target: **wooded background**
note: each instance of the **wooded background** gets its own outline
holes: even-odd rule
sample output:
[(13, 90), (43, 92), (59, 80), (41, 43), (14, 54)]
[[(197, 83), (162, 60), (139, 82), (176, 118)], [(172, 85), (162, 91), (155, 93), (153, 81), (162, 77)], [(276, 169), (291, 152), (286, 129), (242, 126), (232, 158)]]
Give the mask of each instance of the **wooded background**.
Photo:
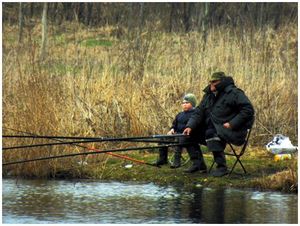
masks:
[[(261, 29), (266, 25), (271, 25), (276, 29), (282, 24), (293, 22), (297, 22), (297, 3), (212, 3), (208, 2), (202, 3), (189, 2), (181, 3), (170, 2), (166, 3), (103, 3), (99, 2), (95, 3), (60, 3), (54, 2), (48, 3), (48, 9), (49, 21), (58, 25), (65, 21), (76, 21), (90, 27), (111, 25), (125, 28), (129, 31), (133, 29), (144, 29), (151, 25), (155, 25), (157, 30), (168, 32), (175, 32), (204, 31), (208, 29), (212, 29), (218, 26), (226, 26), (239, 27), (243, 29), (259, 28)], [(19, 15), (23, 15), (25, 20), (25, 24), (29, 25), (33, 23), (33, 19), (41, 18), (42, 13), (45, 3), (3, 3), (3, 22), (7, 22), (10, 24), (17, 24), (19, 20)]]

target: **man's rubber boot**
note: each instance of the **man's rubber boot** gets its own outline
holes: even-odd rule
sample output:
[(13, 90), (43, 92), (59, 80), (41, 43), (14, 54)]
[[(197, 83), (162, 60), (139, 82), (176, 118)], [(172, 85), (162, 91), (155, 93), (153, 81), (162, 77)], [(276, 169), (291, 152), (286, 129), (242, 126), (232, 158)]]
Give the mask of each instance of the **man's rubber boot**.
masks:
[(226, 167), (222, 167), (218, 168), (215, 168), (217, 169), (212, 172), (212, 176), (217, 177), (221, 177), (228, 174), (228, 171)]
[(212, 175), (216, 177), (221, 177), (228, 174), (228, 172), (227, 168), (225, 155), (224, 151), (213, 151), (214, 161), (216, 162), (217, 166), (216, 170), (212, 172)]
[(217, 168), (227, 168), (225, 155), (224, 151), (213, 151), (214, 161), (216, 162), (217, 166)]

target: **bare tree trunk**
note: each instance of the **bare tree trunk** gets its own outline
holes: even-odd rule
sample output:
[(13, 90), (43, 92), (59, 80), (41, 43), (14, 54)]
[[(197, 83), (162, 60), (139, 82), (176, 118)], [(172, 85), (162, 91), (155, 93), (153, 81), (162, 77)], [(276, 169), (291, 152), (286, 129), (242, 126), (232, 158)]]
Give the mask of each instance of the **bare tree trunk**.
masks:
[(193, 3), (183, 3), (183, 19), (185, 30), (185, 32), (189, 32), (191, 29), (191, 19), (192, 9)]
[(137, 81), (141, 81), (144, 75), (145, 59), (145, 54), (144, 56), (145, 51), (141, 36), (143, 30), (144, 22), (144, 3), (142, 2), (140, 3), (139, 4), (140, 8), (139, 15), (139, 20), (138, 29), (136, 35), (136, 40), (135, 57), (137, 58), (136, 61), (137, 62), (136, 69), (135, 77)]
[(207, 38), (208, 26), (208, 20), (209, 8), (209, 4), (211, 3), (206, 2), (205, 1), (204, 6), (202, 13), (202, 35), (204, 43), (204, 49), (205, 47)]
[(23, 8), (23, 4), (21, 1), (19, 4), (19, 33), (18, 40), (20, 44), (22, 41), (23, 35), (24, 23)]
[(143, 28), (144, 22), (144, 3), (142, 2), (140, 3), (140, 7), (139, 20), (140, 18), (139, 25), (139, 32), (141, 33)]
[(43, 9), (42, 22), (42, 39), (41, 50), (40, 59), (43, 60), (45, 59), (46, 55), (47, 36), (47, 15), (48, 5), (45, 1)]
[(84, 3), (73, 3), (73, 11), (76, 22), (79, 23), (83, 21), (84, 21), (83, 15), (84, 13)]
[(134, 7), (134, 3), (129, 3), (129, 10), (127, 24), (128, 36), (132, 33), (133, 25), (133, 17)]
[(175, 13), (175, 9), (176, 3), (170, 3), (171, 7), (170, 15), (169, 22), (169, 32), (172, 32), (173, 28), (173, 22)]
[(71, 11), (72, 13), (73, 4), (69, 2), (64, 2), (62, 3), (61, 3), (63, 7), (63, 13), (65, 22), (66, 21), (71, 21), (72, 19), (72, 15)]
[(260, 7), (259, 18), (259, 28), (262, 29), (264, 21), (264, 9), (265, 11), (264, 7), (264, 3), (259, 3)]
[(30, 14), (30, 18), (34, 17), (33, 16), (34, 10), (34, 4), (36, 3), (29, 3), (30, 5), (30, 12), (29, 10)]
[(89, 26), (91, 25), (91, 21), (92, 15), (93, 3), (91, 2), (87, 2), (89, 3), (85, 3), (85, 12), (86, 10), (85, 15), (85, 25)]

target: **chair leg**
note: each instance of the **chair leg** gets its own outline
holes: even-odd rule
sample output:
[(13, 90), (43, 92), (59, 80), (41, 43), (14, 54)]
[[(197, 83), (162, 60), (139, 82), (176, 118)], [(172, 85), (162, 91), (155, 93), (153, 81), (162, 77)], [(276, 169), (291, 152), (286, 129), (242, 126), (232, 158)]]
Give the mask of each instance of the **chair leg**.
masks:
[(230, 143), (228, 143), (233, 153), (233, 155), (231, 154), (229, 155), (237, 157), (236, 158), (236, 160), (229, 174), (230, 175), (233, 171), (236, 166), (237, 162), (238, 164), (238, 161), (241, 166), (245, 174), (247, 174), (247, 172), (245, 168), (240, 159), (240, 158), (244, 153), (247, 147), (249, 138), (250, 137), (251, 129), (248, 129), (248, 133), (246, 137), (245, 142), (240, 150), (239, 154), (237, 154), (232, 144)]
[(237, 159), (236, 159), (235, 163), (234, 163), (232, 168), (229, 174), (230, 175), (233, 171), (237, 164), (239, 161), (239, 163), (241, 166), (244, 172), (244, 174), (247, 174), (247, 172), (245, 168), (239, 158), (239, 156), (236, 156)]
[(213, 162), (210, 167), (208, 171), (210, 173), (215, 163), (214, 159)]
[[(232, 156), (234, 156), (236, 159), (229, 173), (229, 175), (231, 175), (235, 168), (237, 164), (238, 162), (242, 168), (244, 172), (244, 174), (247, 174), (247, 172), (245, 168), (240, 159), (241, 155), (238, 155), (233, 147), (230, 145), (233, 152), (234, 153), (229, 155)], [(210, 167), (208, 171), (208, 172), (212, 172), (211, 171), (215, 163), (214, 159), (213, 162)], [(228, 155), (226, 152), (225, 155)]]
[(237, 163), (237, 162), (236, 160), (232, 168), (231, 167), (231, 172), (230, 170), (229, 174), (230, 176), (233, 171)]
[(245, 168), (239, 158), (238, 161), (243, 169), (244, 173), (247, 174), (247, 172)]

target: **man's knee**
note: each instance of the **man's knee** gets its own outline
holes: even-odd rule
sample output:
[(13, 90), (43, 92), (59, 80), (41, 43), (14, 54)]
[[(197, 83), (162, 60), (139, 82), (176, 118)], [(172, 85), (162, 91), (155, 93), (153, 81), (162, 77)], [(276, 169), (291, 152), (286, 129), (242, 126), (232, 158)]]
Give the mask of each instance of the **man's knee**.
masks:
[(223, 140), (219, 140), (215, 139), (217, 140), (211, 140), (207, 141), (207, 146), (210, 151), (215, 152), (223, 152), (226, 146), (226, 142), (222, 141)]

